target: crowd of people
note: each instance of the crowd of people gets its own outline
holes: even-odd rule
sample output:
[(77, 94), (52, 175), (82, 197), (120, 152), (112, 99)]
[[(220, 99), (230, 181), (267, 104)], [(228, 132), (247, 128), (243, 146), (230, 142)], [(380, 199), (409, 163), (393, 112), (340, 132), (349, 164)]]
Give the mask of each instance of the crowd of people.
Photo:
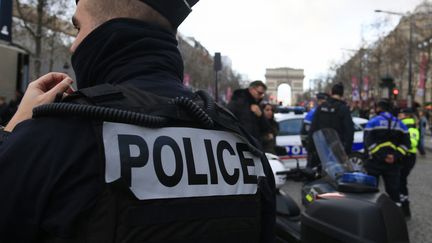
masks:
[[(366, 159), (364, 166), (368, 173), (378, 178), (382, 175), (386, 191), (393, 201), (401, 205), (406, 215), (410, 218), (407, 181), (408, 176), (415, 165), (417, 150), (421, 155), (425, 155), (424, 141), (430, 117), (428, 113), (420, 109), (401, 109), (393, 106), (391, 101), (383, 99), (370, 108), (366, 108), (358, 102), (353, 102), (349, 105), (343, 99), (344, 89), (343, 85), (338, 83), (333, 86), (330, 94), (320, 92), (316, 96), (317, 106), (309, 111), (305, 117), (301, 133), (302, 142), (308, 153), (307, 167), (320, 169), (320, 160), (311, 141), (314, 132), (324, 128), (332, 128), (336, 131), (347, 154), (351, 153), (354, 133), (352, 117), (361, 117), (369, 120), (365, 128), (364, 139)], [(277, 154), (279, 150), (275, 140), (279, 130), (278, 123), (274, 120), (275, 105), (268, 103), (264, 99), (268, 87), (261, 81), (255, 81), (250, 83), (248, 88), (236, 90), (227, 108), (237, 117), (243, 128), (254, 140), (258, 148), (265, 152)], [(4, 126), (15, 112), (22, 97), (17, 95), (16, 99), (7, 104), (4, 98), (0, 96), (0, 120)]]
[[(416, 121), (416, 125), (420, 132), (420, 142), (418, 146), (419, 152), (421, 155), (425, 155), (426, 152), (424, 148), (424, 142), (426, 135), (428, 131), (432, 134), (432, 126), (428, 125), (432, 123), (432, 118), (429, 111), (423, 108), (417, 103), (415, 103), (413, 109), (412, 107), (412, 112), (414, 117)], [(353, 101), (348, 104), (350, 108), (351, 116), (354, 117), (358, 117), (366, 119), (371, 119), (377, 115), (376, 108), (376, 102), (372, 101), (367, 102)], [(394, 102), (392, 102), (393, 107), (391, 113), (397, 116), (401, 111), (405, 109), (400, 107)]]
[(275, 154), (276, 142), (276, 138), (279, 128), (277, 123), (274, 119), (274, 106), (266, 102), (262, 102), (268, 87), (261, 81), (258, 80), (250, 83), (248, 88), (234, 91), (232, 98), (227, 107), (237, 118), (243, 126), (246, 131), (253, 136), (262, 151)]
[[(420, 109), (402, 109), (395, 107), (389, 99), (381, 99), (370, 108), (363, 106), (358, 102), (348, 104), (343, 100), (344, 89), (343, 85), (339, 83), (333, 86), (330, 94), (318, 93), (316, 97), (317, 105), (305, 117), (302, 128), (301, 135), (303, 145), (308, 151), (307, 167), (320, 169), (320, 161), (311, 138), (314, 132), (324, 128), (331, 128), (336, 131), (347, 154), (351, 154), (354, 135), (354, 126), (352, 117), (360, 117), (368, 120), (364, 130), (365, 159), (364, 168), (368, 174), (378, 178), (383, 177), (385, 189), (390, 198), (402, 208), (407, 218), (411, 216), (409, 205), (407, 179), (415, 164), (417, 151), (425, 155), (424, 142), (428, 121), (427, 113)], [(274, 107), (262, 100), (266, 90), (265, 84), (260, 81), (255, 81), (246, 89), (236, 91), (231, 102), (228, 107), (237, 117), (244, 126), (261, 145), (261, 147), (265, 152), (274, 153), (277, 147), (275, 141), (278, 131), (278, 124), (273, 120)], [(261, 101), (261, 109), (258, 107)]]
[[(383, 178), (385, 189), (390, 198), (401, 207), (407, 219), (411, 217), (409, 202), (407, 181), (408, 177), (416, 162), (416, 155), (418, 151), (425, 156), (424, 141), (428, 122), (427, 113), (415, 107), (402, 109), (394, 106), (392, 101), (387, 99), (382, 99), (375, 103), (373, 108), (366, 108), (359, 105), (359, 102), (354, 102), (349, 106), (336, 95), (339, 106), (335, 106), (334, 95), (340, 87), (338, 83), (333, 87), (331, 96), (324, 101), (322, 100), (323, 94), (317, 94), (318, 107), (310, 111), (306, 117), (302, 130), (303, 138), (308, 137), (309, 142), (305, 141), (304, 144), (311, 144), (311, 134), (318, 129), (327, 128), (332, 128), (336, 130), (347, 154), (350, 154), (351, 150), (350, 146), (353, 140), (352, 132), (352, 117), (361, 117), (369, 120), (364, 129), (364, 137), (365, 157), (364, 168), (368, 174), (376, 177), (378, 181), (381, 176)], [(308, 152), (308, 167), (315, 167), (320, 165), (318, 156), (316, 156), (314, 147), (309, 145), (307, 148)], [(325, 115), (316, 115), (317, 112)]]

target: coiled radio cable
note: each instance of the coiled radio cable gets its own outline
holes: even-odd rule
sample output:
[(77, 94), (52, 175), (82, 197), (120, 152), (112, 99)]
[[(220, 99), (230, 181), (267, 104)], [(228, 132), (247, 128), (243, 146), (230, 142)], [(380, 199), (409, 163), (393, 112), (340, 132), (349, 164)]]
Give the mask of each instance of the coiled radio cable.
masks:
[(148, 115), (131, 111), (123, 110), (112, 108), (102, 107), (90, 105), (86, 105), (69, 103), (53, 103), (39, 106), (33, 109), (33, 116), (34, 118), (46, 116), (51, 116), (55, 115), (62, 116), (74, 116), (74, 115), (91, 119), (112, 122), (125, 123), (153, 128), (166, 126), (168, 122), (168, 119), (163, 117)]

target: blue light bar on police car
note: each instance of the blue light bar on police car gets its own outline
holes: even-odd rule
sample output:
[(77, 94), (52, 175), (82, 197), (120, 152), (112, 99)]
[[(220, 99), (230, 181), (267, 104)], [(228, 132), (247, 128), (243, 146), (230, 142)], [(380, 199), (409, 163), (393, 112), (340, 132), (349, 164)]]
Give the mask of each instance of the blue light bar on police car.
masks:
[(347, 173), (344, 173), (340, 179), (340, 182), (346, 183), (350, 183), (357, 184), (366, 185), (370, 186), (377, 187), (377, 181), (375, 177), (373, 176), (367, 175), (363, 173), (357, 172), (351, 172)]

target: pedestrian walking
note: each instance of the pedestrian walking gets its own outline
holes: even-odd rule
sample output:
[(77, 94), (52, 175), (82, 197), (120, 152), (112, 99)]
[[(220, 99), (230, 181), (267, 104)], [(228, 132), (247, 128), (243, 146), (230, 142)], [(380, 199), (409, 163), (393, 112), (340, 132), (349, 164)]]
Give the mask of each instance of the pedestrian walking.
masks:
[(380, 176), (384, 177), (385, 189), (390, 198), (400, 206), (400, 199), (399, 195), (400, 189), (400, 166), (410, 147), (410, 139), (407, 127), (398, 119), (391, 114), (392, 107), (389, 101), (383, 99), (377, 103), (375, 110), (376, 110), (377, 115), (366, 123), (364, 135), (365, 150), (369, 157), (365, 163), (365, 168), (368, 174), (376, 177), (378, 181)]
[(425, 155), (426, 154), (424, 144), (424, 140), (425, 138), (428, 125), (428, 119), (427, 119), (424, 111), (420, 109), (419, 114), (419, 124), (420, 138), (418, 146), (419, 151), (421, 155)]

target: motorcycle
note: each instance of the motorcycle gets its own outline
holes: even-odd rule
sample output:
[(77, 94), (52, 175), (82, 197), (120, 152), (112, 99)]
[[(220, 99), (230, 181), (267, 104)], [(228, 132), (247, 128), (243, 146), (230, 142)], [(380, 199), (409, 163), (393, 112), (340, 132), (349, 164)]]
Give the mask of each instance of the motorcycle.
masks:
[[(277, 215), (276, 220), (276, 242), (348, 242), (353, 243), (404, 242), (409, 242), (407, 226), (401, 210), (387, 195), (379, 192), (376, 179), (365, 174), (357, 165), (353, 165), (346, 154), (335, 131), (331, 129), (323, 129), (313, 134), (313, 139), (322, 164), (322, 175), (320, 179), (314, 180), (317, 174), (315, 170), (297, 168), (287, 171), (273, 167), (275, 176), (296, 180), (305, 178), (312, 181), (305, 184), (302, 190), (305, 209), (302, 213), (300, 208), (290, 196), (279, 189), (276, 198)], [(276, 164), (276, 158), (272, 157), (270, 164)]]

